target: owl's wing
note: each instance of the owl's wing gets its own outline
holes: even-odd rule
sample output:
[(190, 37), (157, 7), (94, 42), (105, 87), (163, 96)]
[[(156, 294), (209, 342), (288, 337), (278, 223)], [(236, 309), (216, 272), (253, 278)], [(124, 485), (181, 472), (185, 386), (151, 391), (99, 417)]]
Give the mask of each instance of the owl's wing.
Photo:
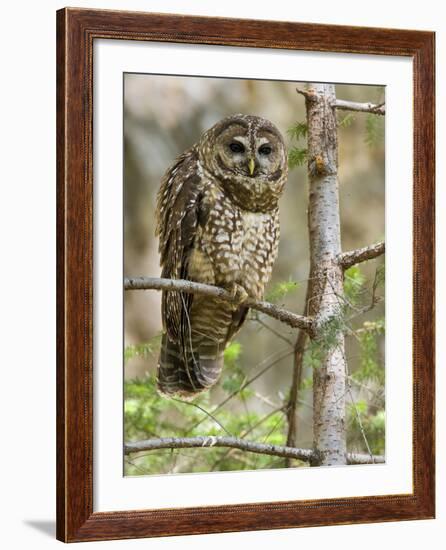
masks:
[[(183, 153), (168, 170), (162, 180), (157, 199), (157, 228), (156, 233), (159, 237), (159, 250), (161, 258), (162, 277), (174, 279), (187, 279), (187, 261), (195, 239), (200, 221), (203, 215), (200, 209), (202, 181), (198, 167), (198, 154), (194, 147)], [(178, 342), (181, 336), (181, 327), (189, 313), (193, 296), (177, 292), (163, 292), (162, 305), (163, 324), (170, 338), (174, 341)]]

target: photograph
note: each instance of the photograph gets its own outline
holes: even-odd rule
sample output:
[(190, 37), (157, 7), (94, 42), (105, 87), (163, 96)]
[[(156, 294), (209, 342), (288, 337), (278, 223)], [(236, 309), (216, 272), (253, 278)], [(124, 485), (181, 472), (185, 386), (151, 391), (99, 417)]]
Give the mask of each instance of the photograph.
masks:
[(56, 352), (57, 539), (66, 542), (158, 537), (274, 530), (343, 525), (430, 519), (435, 517), (435, 31), (404, 28), (346, 24), (332, 15), (320, 23), (301, 18), (263, 19), (250, 12), (232, 17), (63, 7), (57, 11), (56, 168), (57, 189)]
[(124, 429), (123, 470), (125, 476), (184, 474), (385, 463), (386, 443), (385, 284), (385, 86), (152, 74), (123, 73), (123, 156), (124, 298), (123, 401)]

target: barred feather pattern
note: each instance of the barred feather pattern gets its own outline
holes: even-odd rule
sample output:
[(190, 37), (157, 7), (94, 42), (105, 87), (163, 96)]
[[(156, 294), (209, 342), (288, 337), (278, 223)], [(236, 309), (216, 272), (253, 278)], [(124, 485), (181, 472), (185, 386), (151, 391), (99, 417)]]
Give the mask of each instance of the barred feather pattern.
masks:
[[(163, 278), (184, 279), (221, 286), (235, 292), (238, 285), (251, 297), (260, 299), (269, 280), (278, 249), (279, 235), (279, 213), (277, 201), (286, 178), (286, 168), (280, 173), (280, 190), (274, 195), (275, 185), (262, 185), (258, 203), (252, 202), (243, 207), (241, 196), (235, 196), (225, 182), (226, 173), (218, 174), (206, 160), (206, 155), (211, 154), (216, 127), (204, 136), (201, 142), (184, 152), (167, 171), (159, 189), (157, 208), (157, 231)], [(158, 390), (165, 394), (191, 398), (214, 385), (222, 374), (224, 349), (242, 326), (247, 314), (247, 308), (242, 305), (229, 303), (216, 298), (165, 291), (162, 297), (163, 336), (158, 367)], [(248, 183), (253, 186), (252, 178)]]

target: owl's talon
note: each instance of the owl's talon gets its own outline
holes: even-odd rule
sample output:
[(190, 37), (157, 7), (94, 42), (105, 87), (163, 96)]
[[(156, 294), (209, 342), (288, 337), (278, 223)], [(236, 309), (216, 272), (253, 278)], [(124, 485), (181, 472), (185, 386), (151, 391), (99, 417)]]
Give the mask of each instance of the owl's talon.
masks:
[(242, 305), (249, 297), (245, 289), (240, 285), (236, 283), (234, 283), (229, 290), (233, 298), (234, 302), (235, 302), (239, 305)]

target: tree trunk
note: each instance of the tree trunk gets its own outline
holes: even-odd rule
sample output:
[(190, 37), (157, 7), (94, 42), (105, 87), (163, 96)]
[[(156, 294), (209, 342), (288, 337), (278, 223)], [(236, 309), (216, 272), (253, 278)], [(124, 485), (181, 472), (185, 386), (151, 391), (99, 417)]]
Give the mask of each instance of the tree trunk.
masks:
[(346, 440), (345, 417), (346, 370), (343, 327), (342, 329), (343, 269), (338, 260), (341, 250), (339, 203), (337, 171), (338, 160), (337, 125), (335, 110), (335, 85), (311, 83), (305, 92), (308, 128), (308, 153), (309, 199), (308, 220), (310, 239), (310, 289), (307, 306), (308, 314), (315, 320), (311, 336), (311, 348), (315, 356), (313, 375), (313, 426), (315, 458), (312, 465), (327, 465), (346, 464)]

